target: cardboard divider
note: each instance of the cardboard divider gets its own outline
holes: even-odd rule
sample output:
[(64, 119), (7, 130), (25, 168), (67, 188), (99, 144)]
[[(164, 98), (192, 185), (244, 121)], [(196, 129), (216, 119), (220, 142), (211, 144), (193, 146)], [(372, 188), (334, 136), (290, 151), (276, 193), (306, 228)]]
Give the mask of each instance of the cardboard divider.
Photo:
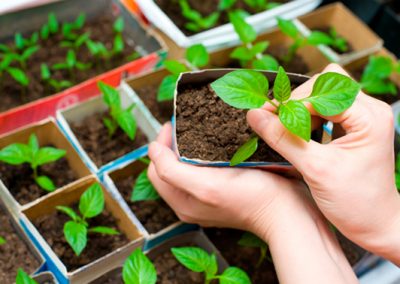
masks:
[(57, 284), (59, 283), (55, 277), (51, 272), (43, 272), (41, 273), (37, 274), (32, 278), (39, 284)]
[[(17, 130), (6, 135), (0, 136), (0, 149), (14, 143), (28, 143), (29, 137), (32, 134), (36, 134), (40, 145), (42, 147), (46, 145), (51, 145), (56, 148), (63, 149), (67, 152), (65, 157), (68, 162), (70, 167), (74, 172), (78, 179), (77, 180), (81, 179), (91, 174), (90, 170), (85, 165), (74, 148), (57, 126), (54, 119), (48, 119), (39, 123)], [(6, 206), (13, 214), (17, 216), (21, 210), (30, 204), (21, 205), (17, 202), (10, 192), (6, 187), (3, 182), (0, 181), (0, 198), (5, 202)], [(38, 201), (46, 197), (44, 196), (38, 199)], [(34, 183), (33, 179), (31, 183)]]
[(51, 193), (42, 200), (32, 203), (29, 207), (25, 208), (21, 217), (21, 221), (38, 247), (40, 251), (44, 252), (47, 261), (51, 263), (50, 267), (60, 283), (86, 283), (101, 275), (104, 270), (114, 268), (121, 264), (124, 260), (135, 248), (143, 245), (143, 236), (136, 226), (132, 222), (125, 212), (118, 203), (106, 189), (102, 187), (105, 199), (105, 208), (113, 215), (117, 222), (118, 230), (126, 235), (130, 242), (124, 246), (74, 271), (69, 271), (57, 256), (46, 241), (40, 234), (33, 224), (32, 221), (42, 216), (47, 215), (55, 211), (55, 207), (61, 205), (67, 206), (80, 201), (80, 197), (84, 191), (94, 183), (100, 183), (95, 176), (90, 176), (77, 183), (73, 184), (56, 192)]
[(344, 37), (353, 47), (354, 51), (340, 55), (331, 48), (324, 45), (319, 46), (320, 49), (327, 57), (330, 61), (344, 64), (350, 62), (359, 58), (377, 51), (382, 47), (383, 41), (365, 24), (340, 2), (337, 2), (333, 4), (325, 6), (309, 14), (299, 17), (298, 19), (301, 25), (299, 27), (303, 34), (307, 36), (311, 30), (317, 29), (323, 27), (334, 27), (340, 36)]

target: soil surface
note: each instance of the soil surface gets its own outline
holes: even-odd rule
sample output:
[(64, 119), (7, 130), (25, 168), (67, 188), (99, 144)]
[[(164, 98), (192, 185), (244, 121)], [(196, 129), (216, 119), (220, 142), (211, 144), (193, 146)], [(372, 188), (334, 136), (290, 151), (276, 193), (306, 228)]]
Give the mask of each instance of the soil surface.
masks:
[(134, 202), (130, 201), (132, 192), (132, 188), (135, 183), (137, 176), (130, 176), (126, 178), (115, 182), (116, 186), (126, 202), (129, 206), (132, 211), (143, 225), (149, 233), (156, 233), (179, 220), (172, 209), (161, 199), (152, 201), (138, 201)]
[[(340, 54), (344, 54), (349, 53), (354, 51), (354, 49), (351, 43), (345, 38), (339, 34), (338, 35), (338, 36), (344, 38), (346, 40), (348, 49), (346, 50), (348, 51), (342, 51), (332, 46), (330, 46), (336, 53)], [(313, 30), (317, 31), (320, 31), (330, 35), (330, 31), (332, 27), (320, 27), (316, 29)]]
[[(79, 257), (77, 257), (65, 239), (63, 231), (64, 222), (65, 223), (70, 220), (68, 216), (60, 212), (56, 211), (49, 215), (43, 216), (35, 220), (31, 220), (40, 233), (67, 268), (69, 272), (73, 271), (123, 246), (129, 242), (128, 238), (122, 233), (119, 235), (105, 235), (94, 233), (89, 233), (87, 246)], [(88, 220), (90, 227), (101, 226), (107, 226), (118, 230), (117, 225), (117, 220), (106, 209), (98, 216)], [(78, 205), (76, 204), (72, 206), (75, 210), (77, 212)]]
[[(50, 87), (41, 80), (41, 76), (40, 67), (41, 63), (46, 63), (49, 67), (65, 61), (68, 48), (60, 47), (60, 44), (63, 39), (61, 32), (44, 40), (39, 40), (40, 49), (28, 59), (26, 72), (30, 82), (26, 90), (20, 86), (7, 74), (0, 78), (0, 94), (2, 98), (2, 102), (0, 105), (0, 112), (4, 111), (17, 106), (48, 96), (57, 92), (54, 88)], [(127, 57), (136, 51), (131, 39), (130, 41), (124, 40), (125, 44), (125, 48), (122, 54), (114, 56), (108, 63), (102, 60), (95, 60), (85, 45), (81, 46), (76, 52), (78, 60), (85, 63), (93, 63), (92, 67), (84, 71), (76, 70), (71, 74), (67, 71), (61, 70), (52, 70), (52, 78), (58, 80), (69, 80), (75, 85), (88, 79), (129, 62)], [(110, 50), (112, 49), (114, 36), (113, 25), (115, 18), (110, 15), (105, 14), (95, 19), (87, 22), (79, 34), (90, 32), (90, 38), (95, 41), (100, 41)], [(12, 67), (20, 67), (17, 63), (13, 62)], [(13, 47), (13, 43), (8, 44)]]
[(300, 74), (306, 74), (310, 72), (311, 70), (310, 68), (301, 56), (297, 54), (294, 55), (293, 59), (289, 62), (288, 63), (283, 60), (284, 56), (288, 53), (288, 47), (283, 45), (272, 45), (267, 49), (266, 54), (267, 54), (271, 55), (277, 59), (279, 63), (285, 70), (287, 72), (295, 73)]
[[(156, 4), (160, 7), (178, 28), (184, 32), (188, 36), (195, 34), (197, 34), (185, 28), (185, 24), (189, 21), (184, 17), (182, 16), (182, 12), (180, 6), (177, 1), (173, 0), (155, 0)], [(201, 1), (195, 0), (188, 0), (189, 6), (193, 9), (197, 11), (204, 17), (212, 14), (213, 12), (218, 11), (218, 7), (220, 0), (205, 0)], [(255, 14), (263, 11), (258, 11), (245, 4), (245, 1), (241, 0), (237, 0), (232, 9), (242, 9), (246, 11), (251, 14)], [(229, 22), (228, 14), (223, 11), (215, 27), (222, 25)], [(273, 2), (278, 2), (282, 3), (289, 2), (288, 0), (277, 0)]]
[[(7, 164), (0, 162), (0, 178), (13, 196), (21, 205), (26, 204), (35, 200), (42, 196), (46, 195), (48, 192), (40, 188), (35, 182), (33, 178), (33, 172), (31, 168), (28, 164), (24, 164), (16, 166)], [(64, 157), (54, 162), (40, 166), (38, 169), (38, 175), (45, 175), (51, 178), (57, 188), (64, 186), (76, 180), (78, 177), (70, 167), (67, 160)]]
[(24, 242), (20, 238), (17, 234), (9, 218), (3, 210), (4, 209), (0, 208), (0, 226), (1, 230), (0, 235), (6, 240), (6, 244), (0, 245), (0, 283), (14, 283), (18, 268), (22, 268), (26, 272), (30, 274), (39, 268), (40, 263), (38, 261), (30, 251)]
[(148, 143), (147, 137), (145, 135), (138, 127), (135, 138), (133, 141), (119, 128), (111, 138), (108, 131), (103, 122), (103, 118), (107, 116), (107, 112), (105, 112), (92, 115), (85, 118), (82, 121), (74, 123), (70, 123), (71, 130), (76, 136), (83, 148), (98, 167), (99, 167), (124, 155)]

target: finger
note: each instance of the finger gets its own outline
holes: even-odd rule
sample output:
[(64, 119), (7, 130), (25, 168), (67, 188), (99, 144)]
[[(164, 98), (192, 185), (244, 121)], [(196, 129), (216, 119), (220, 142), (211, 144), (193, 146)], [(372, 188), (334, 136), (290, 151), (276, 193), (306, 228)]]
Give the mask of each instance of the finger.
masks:
[(165, 145), (169, 147), (172, 145), (172, 126), (170, 122), (168, 122), (164, 124), (157, 137), (156, 141), (161, 144)]

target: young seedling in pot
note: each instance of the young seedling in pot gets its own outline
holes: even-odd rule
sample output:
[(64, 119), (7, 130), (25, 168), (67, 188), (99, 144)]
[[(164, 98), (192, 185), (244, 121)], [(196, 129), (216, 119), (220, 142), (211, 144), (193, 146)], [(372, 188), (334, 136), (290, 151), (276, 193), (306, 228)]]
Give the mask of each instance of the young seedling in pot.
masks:
[(228, 267), (222, 274), (218, 275), (218, 266), (217, 259), (215, 254), (209, 254), (204, 250), (198, 247), (182, 247), (178, 248), (171, 248), (172, 253), (179, 262), (188, 269), (192, 271), (200, 273), (204, 273), (205, 279), (205, 284), (209, 284), (213, 280), (218, 280), (222, 284), (227, 283), (231, 283), (250, 284), (251, 280), (245, 272), (239, 268), (235, 267)]
[(54, 13), (49, 13), (48, 16), (48, 22), (44, 24), (41, 28), (40, 33), (42, 40), (47, 40), (49, 37), (50, 36), (57, 34), (59, 31), (59, 23)]
[(209, 61), (209, 55), (203, 44), (197, 44), (190, 47), (186, 50), (185, 58), (188, 63), (190, 67), (189, 69), (185, 64), (175, 60), (168, 60), (164, 61), (164, 66), (171, 74), (165, 77), (162, 81), (159, 88), (157, 96), (157, 101), (161, 102), (173, 100), (176, 83), (181, 73), (186, 72), (192, 70), (196, 70), (207, 65)]
[(111, 86), (100, 81), (97, 85), (102, 94), (103, 101), (109, 108), (108, 117), (104, 117), (103, 120), (104, 125), (107, 127), (110, 137), (114, 135), (118, 128), (121, 128), (130, 139), (133, 141), (136, 135), (137, 127), (136, 119), (132, 113), (133, 108), (136, 107), (134, 103), (129, 106), (125, 109), (122, 107), (119, 93), (116, 89)]
[[(132, 193), (131, 197), (131, 201), (135, 202), (136, 201), (157, 200), (161, 198), (151, 182), (148, 177), (148, 167), (146, 167), (138, 176), (135, 182)], [(139, 160), (148, 166), (150, 164), (150, 160), (147, 158), (140, 158)]]
[(40, 47), (37, 43), (37, 37), (39, 36), (32, 35), (31, 40), (25, 39), (24, 40), (23, 36), (19, 33), (15, 35), (15, 49), (11, 48), (4, 44), (0, 45), (0, 52), (2, 52), (4, 57), (9, 57), (13, 61), (17, 61), (22, 69), (26, 72), (27, 66), (27, 62), (33, 54), (37, 52)]
[(138, 248), (128, 257), (123, 266), (122, 274), (123, 280), (125, 284), (155, 284), (157, 280), (157, 273), (153, 263), (151, 261), (142, 251), (140, 248)]
[(187, 19), (189, 21), (185, 24), (185, 28), (190, 31), (194, 32), (198, 32), (203, 31), (209, 29), (213, 27), (217, 24), (220, 14), (219, 12), (213, 12), (213, 13), (209, 15), (204, 17), (197, 11), (191, 8), (187, 0), (179, 0), (179, 4), (182, 12), (183, 17)]
[(90, 38), (90, 34), (91, 33), (88, 32), (84, 33), (75, 38), (67, 39), (63, 40), (60, 44), (61, 47), (64, 47), (69, 49), (74, 50), (75, 53), (79, 53), (78, 52), (81, 46), (83, 46)]
[(44, 83), (49, 86), (53, 88), (57, 93), (64, 89), (65, 89), (72, 86), (73, 85), (70, 81), (66, 80), (61, 80), (59, 81), (55, 79), (51, 78), (51, 72), (49, 68), (45, 63), (41, 64), (41, 78)]
[[(281, 4), (282, 3), (265, 0), (244, 0), (245, 3), (251, 8), (258, 12), (262, 12), (263, 11), (272, 9), (277, 7), (281, 5)], [(237, 2), (237, 0), (220, 0), (219, 3), (219, 7), (218, 5), (219, 10), (228, 10), (232, 8)]]
[(66, 151), (64, 150), (51, 147), (44, 147), (40, 148), (38, 140), (36, 135), (32, 134), (29, 138), (28, 144), (16, 143), (7, 146), (0, 151), (0, 161), (12, 165), (20, 165), (25, 163), (29, 164), (33, 172), (33, 178), (38, 185), (40, 187), (44, 190), (49, 192), (54, 191), (56, 187), (53, 182), (50, 178), (44, 175), (39, 175), (39, 167), (46, 164), (54, 162), (58, 160), (66, 155)]
[(238, 242), (239, 245), (244, 247), (259, 248), (260, 252), (260, 256), (256, 266), (256, 268), (259, 268), (266, 259), (272, 263), (272, 259), (268, 254), (268, 245), (261, 239), (255, 235), (251, 233), (247, 232), (245, 232), (242, 236), (240, 240)]
[(384, 56), (371, 56), (368, 63), (363, 72), (360, 82), (362, 89), (367, 93), (371, 95), (377, 95), (388, 94), (397, 95), (397, 88), (395, 84), (390, 81), (390, 76), (394, 73), (400, 73), (400, 62), (394, 63), (391, 58)]
[(39, 284), (28, 275), (23, 269), (19, 268), (17, 272), (17, 275), (15, 281), (16, 284)]
[[(291, 98), (291, 83), (284, 69), (280, 66), (273, 87), (273, 96), (275, 100), (271, 100), (268, 96), (269, 90), (269, 84), (268, 80), (262, 73), (251, 70), (239, 70), (231, 72), (211, 83), (211, 86), (219, 98), (232, 107), (240, 109), (253, 109), (262, 107), (265, 103), (269, 103), (275, 108), (275, 112), (279, 117), (282, 124), (293, 134), (308, 142), (311, 138), (311, 115), (304, 103), (310, 103), (315, 111), (323, 116), (333, 116), (342, 113), (352, 105), (360, 89), (360, 85), (348, 77), (337, 73), (331, 72), (325, 73), (319, 76), (315, 82), (310, 96), (302, 99), (295, 99)], [(251, 157), (257, 151), (259, 137), (253, 134), (248, 141), (237, 150), (230, 162), (231, 167), (237, 165)]]
[(87, 245), (88, 237), (88, 233), (95, 233), (107, 235), (118, 235), (119, 232), (113, 228), (102, 226), (90, 227), (89, 220), (99, 215), (103, 212), (105, 203), (104, 196), (101, 186), (97, 183), (92, 185), (81, 195), (79, 203), (79, 214), (74, 209), (67, 206), (57, 206), (56, 209), (72, 218), (64, 224), (64, 235), (66, 240), (76, 255), (79, 256)]
[(236, 12), (230, 12), (229, 15), (230, 22), (231, 22), (243, 45), (238, 47), (234, 49), (230, 55), (231, 58), (239, 60), (240, 63), (243, 68), (250, 68), (262, 70), (277, 71), (279, 66), (278, 62), (272, 55), (264, 54), (267, 49), (269, 45), (269, 41), (253, 42), (257, 39), (257, 34), (253, 27), (246, 22), (240, 13)]
[(64, 70), (68, 71), (70, 77), (74, 82), (75, 80), (75, 71), (78, 70), (83, 71), (88, 69), (92, 66), (91, 65), (90, 63), (85, 63), (81, 62), (77, 59), (76, 54), (73, 50), (69, 50), (67, 54), (66, 59), (65, 61), (61, 63), (57, 63), (52, 66), (52, 69), (57, 70)]
[(2, 84), (2, 80), (4, 73), (8, 73), (11, 77), (25, 89), (29, 84), (29, 79), (25, 72), (22, 70), (18, 68), (12, 67), (9, 65), (11, 64), (13, 60), (13, 56), (10, 54), (5, 54), (0, 62), (0, 85)]
[(64, 39), (67, 40), (75, 40), (75, 39), (80, 36), (74, 31), (78, 31), (82, 29), (85, 23), (86, 19), (86, 15), (83, 13), (81, 13), (76, 19), (74, 22), (70, 23), (64, 23), (62, 26), (62, 34)]

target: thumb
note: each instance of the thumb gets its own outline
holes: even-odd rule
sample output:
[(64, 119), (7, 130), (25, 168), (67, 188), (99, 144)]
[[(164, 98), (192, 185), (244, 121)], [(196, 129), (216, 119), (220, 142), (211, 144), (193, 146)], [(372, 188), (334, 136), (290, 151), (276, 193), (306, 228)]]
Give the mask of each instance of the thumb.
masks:
[(305, 161), (311, 162), (323, 153), (322, 148), (324, 146), (312, 140), (307, 142), (289, 132), (280, 121), (278, 116), (264, 109), (254, 109), (247, 112), (247, 121), (252, 128), (269, 146), (280, 154), (302, 173), (306, 166)]

